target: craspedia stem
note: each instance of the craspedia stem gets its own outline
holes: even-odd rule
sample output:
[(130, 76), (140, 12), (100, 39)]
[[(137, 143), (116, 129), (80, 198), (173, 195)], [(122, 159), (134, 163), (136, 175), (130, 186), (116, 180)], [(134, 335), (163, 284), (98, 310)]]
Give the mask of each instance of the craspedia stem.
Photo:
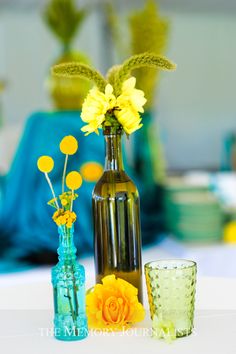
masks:
[(68, 153), (65, 158), (63, 173), (62, 182), (62, 194), (64, 193), (65, 189), (65, 181), (67, 168), (68, 160)]
[(120, 94), (121, 90), (122, 83), (129, 77), (131, 72), (135, 69), (137, 69), (143, 67), (155, 67), (166, 71), (175, 70), (177, 65), (173, 63), (169, 60), (163, 56), (158, 55), (154, 53), (146, 53), (138, 54), (131, 57), (125, 61), (118, 71), (116, 75), (116, 78), (115, 83), (116, 81), (115, 90), (115, 94), (118, 95)]
[(107, 82), (101, 74), (96, 70), (85, 64), (80, 63), (76, 62), (72, 62), (70, 63), (64, 63), (56, 65), (51, 68), (51, 72), (53, 76), (65, 78), (77, 78), (81, 77), (94, 82), (100, 91), (105, 92), (105, 89)]
[(73, 208), (74, 194), (74, 190), (72, 190), (71, 193), (72, 197), (71, 198), (71, 203), (70, 210), (72, 213)]
[(59, 209), (59, 207), (55, 193), (50, 179), (48, 175), (48, 173), (44, 173), (47, 181), (52, 193), (53, 197), (54, 198), (57, 209), (58, 211)]

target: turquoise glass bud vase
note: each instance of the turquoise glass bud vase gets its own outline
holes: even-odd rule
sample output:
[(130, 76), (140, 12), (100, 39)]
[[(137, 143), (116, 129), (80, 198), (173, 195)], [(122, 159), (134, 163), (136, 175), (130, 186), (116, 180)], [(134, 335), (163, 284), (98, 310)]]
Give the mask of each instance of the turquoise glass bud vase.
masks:
[(67, 341), (71, 341), (80, 340), (86, 338), (88, 334), (87, 320), (85, 308), (85, 271), (83, 266), (76, 261), (76, 248), (73, 241), (74, 231), (73, 225), (71, 228), (64, 226), (59, 226), (58, 230), (59, 232), (59, 246), (58, 250), (59, 260), (58, 264), (52, 268), (52, 281), (54, 297), (54, 334), (57, 339)]

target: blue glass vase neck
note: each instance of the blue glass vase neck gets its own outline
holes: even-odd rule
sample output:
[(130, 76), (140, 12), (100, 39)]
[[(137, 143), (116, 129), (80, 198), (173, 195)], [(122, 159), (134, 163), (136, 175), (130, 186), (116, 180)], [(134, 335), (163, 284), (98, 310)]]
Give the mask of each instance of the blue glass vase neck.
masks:
[(64, 264), (69, 264), (75, 262), (76, 258), (76, 254), (77, 250), (75, 246), (74, 245), (74, 230), (73, 225), (70, 229), (65, 226), (61, 226), (58, 228), (59, 236), (59, 247), (57, 251), (57, 252), (59, 256), (59, 263)]

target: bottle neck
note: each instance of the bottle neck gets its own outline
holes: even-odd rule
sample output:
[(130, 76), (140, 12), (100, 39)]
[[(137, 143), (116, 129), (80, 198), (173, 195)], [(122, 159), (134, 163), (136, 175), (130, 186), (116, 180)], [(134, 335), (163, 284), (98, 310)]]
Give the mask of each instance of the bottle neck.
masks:
[(68, 264), (74, 262), (76, 259), (76, 247), (74, 246), (74, 242), (73, 238), (74, 234), (74, 230), (73, 225), (70, 229), (65, 226), (60, 226), (58, 227), (59, 237), (59, 247), (57, 251), (57, 252), (59, 256), (59, 262), (64, 264)]
[(122, 134), (120, 130), (116, 132), (109, 132), (105, 131), (104, 133), (105, 141), (105, 155), (106, 153), (105, 162), (105, 171), (113, 170), (114, 171), (122, 171), (124, 170), (122, 154), (122, 149), (121, 142)]

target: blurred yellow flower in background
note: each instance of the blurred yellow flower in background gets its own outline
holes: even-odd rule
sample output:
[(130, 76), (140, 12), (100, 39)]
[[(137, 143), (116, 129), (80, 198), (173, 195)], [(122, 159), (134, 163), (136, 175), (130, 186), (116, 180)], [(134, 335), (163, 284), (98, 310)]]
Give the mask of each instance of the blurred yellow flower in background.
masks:
[(68, 155), (73, 155), (77, 152), (78, 148), (78, 143), (76, 139), (72, 136), (65, 136), (61, 141), (60, 145), (60, 149), (63, 154)]
[(73, 171), (69, 173), (66, 178), (66, 184), (68, 188), (74, 191), (80, 188), (82, 184), (82, 177), (80, 173), (76, 171)]
[(102, 279), (102, 284), (96, 284), (94, 288), (86, 295), (86, 303), (88, 322), (89, 328), (94, 329), (101, 329), (113, 331), (120, 331), (128, 328), (134, 323), (142, 321), (145, 316), (145, 311), (141, 303), (139, 303), (137, 295), (139, 291), (134, 286), (122, 279), (114, 277), (116, 275), (108, 275)]
[(86, 163), (85, 163), (81, 166), (80, 171), (83, 177), (83, 179), (89, 182), (95, 182), (99, 180), (103, 173), (103, 169), (102, 165), (96, 162), (88, 162)]
[(42, 156), (38, 159), (37, 164), (38, 168), (41, 172), (45, 173), (49, 173), (53, 170), (54, 166), (54, 160), (49, 156)]
[(105, 120), (105, 115), (109, 109), (113, 109), (116, 103), (116, 99), (113, 93), (113, 88), (109, 83), (105, 89), (105, 93), (102, 92), (96, 87), (90, 90), (88, 95), (83, 104), (82, 109), (81, 118), (85, 123), (89, 123), (81, 129), (87, 135), (91, 133), (95, 131), (98, 135), (98, 128), (100, 128), (102, 124)]
[(225, 226), (224, 231), (224, 241), (228, 243), (236, 243), (236, 221), (231, 221)]

